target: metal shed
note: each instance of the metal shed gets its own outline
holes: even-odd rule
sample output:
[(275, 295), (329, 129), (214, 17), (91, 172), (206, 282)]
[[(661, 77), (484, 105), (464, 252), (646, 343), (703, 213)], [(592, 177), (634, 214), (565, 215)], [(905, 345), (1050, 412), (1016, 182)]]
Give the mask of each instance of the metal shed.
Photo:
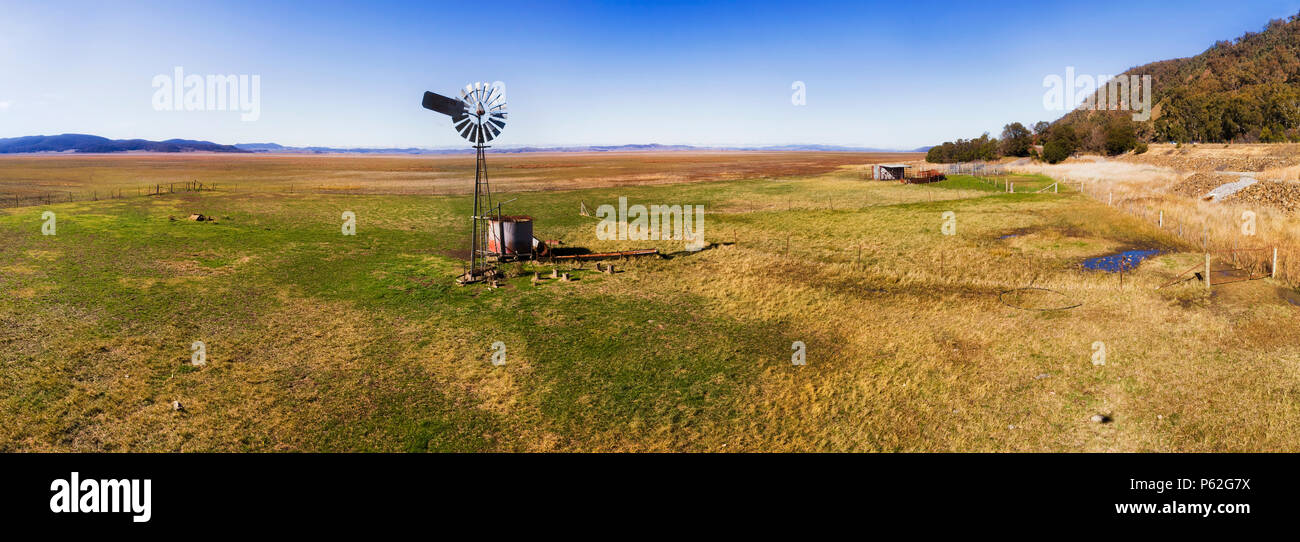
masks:
[(872, 166), (872, 175), (874, 179), (881, 180), (902, 180), (906, 178), (908, 170), (914, 166), (906, 164), (876, 164)]

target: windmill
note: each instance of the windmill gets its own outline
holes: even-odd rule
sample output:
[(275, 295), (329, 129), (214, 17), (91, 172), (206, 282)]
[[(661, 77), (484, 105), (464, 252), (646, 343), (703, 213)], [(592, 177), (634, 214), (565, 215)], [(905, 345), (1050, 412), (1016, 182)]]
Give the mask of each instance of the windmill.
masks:
[[(496, 271), (490, 266), (487, 238), (488, 224), (493, 207), (486, 166), (485, 155), (486, 144), (498, 137), (504, 128), (507, 114), (504, 95), (499, 87), (486, 83), (472, 83), (461, 90), (459, 99), (452, 98), (425, 91), (422, 103), (424, 108), (450, 116), (453, 128), (463, 137), (472, 143), (476, 153), (476, 165), (471, 249), (469, 267), (459, 281), (463, 283), (475, 282), (487, 278)], [(499, 205), (496, 211), (499, 218), (500, 212)]]

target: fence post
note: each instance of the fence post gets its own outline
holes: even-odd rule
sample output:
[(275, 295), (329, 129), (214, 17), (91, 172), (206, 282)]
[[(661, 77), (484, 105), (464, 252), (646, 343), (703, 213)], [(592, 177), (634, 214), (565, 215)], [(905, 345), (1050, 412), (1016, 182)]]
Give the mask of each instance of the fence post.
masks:
[(1276, 246), (1273, 249), (1273, 254), (1271, 270), (1271, 278), (1276, 279), (1277, 277), (1277, 268), (1278, 250)]
[(1205, 254), (1205, 284), (1208, 292), (1211, 288), (1211, 279), (1210, 277), (1211, 259), (1210, 255), (1207, 251)]

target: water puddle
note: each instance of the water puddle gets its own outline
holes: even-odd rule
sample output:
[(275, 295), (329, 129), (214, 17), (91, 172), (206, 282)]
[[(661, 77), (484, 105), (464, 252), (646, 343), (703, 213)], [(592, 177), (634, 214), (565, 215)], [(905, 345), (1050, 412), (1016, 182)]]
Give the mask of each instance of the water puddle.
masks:
[(1091, 258), (1084, 260), (1081, 265), (1086, 269), (1110, 272), (1117, 272), (1123, 269), (1127, 270), (1135, 268), (1144, 260), (1160, 253), (1160, 250), (1130, 250), (1109, 255)]

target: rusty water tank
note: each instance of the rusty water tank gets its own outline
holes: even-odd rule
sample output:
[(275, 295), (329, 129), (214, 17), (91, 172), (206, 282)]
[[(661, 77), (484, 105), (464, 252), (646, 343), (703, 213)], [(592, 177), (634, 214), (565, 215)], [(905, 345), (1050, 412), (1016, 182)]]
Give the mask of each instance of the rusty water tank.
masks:
[(488, 220), (488, 250), (493, 253), (507, 255), (529, 255), (533, 253), (533, 219), (528, 216), (502, 216)]

